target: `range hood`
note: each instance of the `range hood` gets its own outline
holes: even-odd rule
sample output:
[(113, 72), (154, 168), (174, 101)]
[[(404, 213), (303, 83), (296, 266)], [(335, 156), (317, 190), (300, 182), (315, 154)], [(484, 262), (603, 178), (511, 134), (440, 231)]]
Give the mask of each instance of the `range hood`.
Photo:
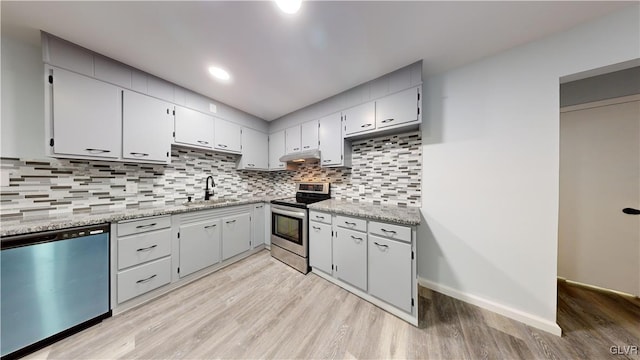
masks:
[(303, 151), (287, 154), (279, 158), (279, 162), (284, 162), (303, 163), (308, 162), (310, 163), (319, 161), (320, 157), (320, 150), (316, 149)]

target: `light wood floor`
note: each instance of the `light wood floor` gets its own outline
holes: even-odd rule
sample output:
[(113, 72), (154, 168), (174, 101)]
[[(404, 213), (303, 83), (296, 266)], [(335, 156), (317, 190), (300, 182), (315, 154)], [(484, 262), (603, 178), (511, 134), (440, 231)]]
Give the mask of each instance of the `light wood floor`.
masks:
[(640, 301), (597, 292), (560, 283), (558, 320), (565, 334), (560, 338), (443, 295), (423, 289), (419, 301), (423, 315), (420, 328), (416, 328), (313, 274), (303, 275), (272, 258), (264, 251), (142, 306), (104, 321), (100, 324), (33, 354), (27, 358), (69, 359), (132, 358), (155, 359), (166, 358), (202, 359), (219, 358), (251, 359), (256, 358), (341, 358), (387, 359), (393, 358), (452, 359), (530, 359), (535, 358), (570, 359), (639, 358), (635, 356), (610, 355), (610, 346), (640, 345)]

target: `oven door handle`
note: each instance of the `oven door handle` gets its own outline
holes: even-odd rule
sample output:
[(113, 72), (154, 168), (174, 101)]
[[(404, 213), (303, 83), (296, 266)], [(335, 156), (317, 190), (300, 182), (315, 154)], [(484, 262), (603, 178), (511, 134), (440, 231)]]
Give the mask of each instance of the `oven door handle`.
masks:
[(281, 208), (276, 208), (272, 206), (271, 211), (274, 214), (279, 214), (302, 219), (306, 218), (306, 216), (305, 212), (298, 212), (280, 209)]

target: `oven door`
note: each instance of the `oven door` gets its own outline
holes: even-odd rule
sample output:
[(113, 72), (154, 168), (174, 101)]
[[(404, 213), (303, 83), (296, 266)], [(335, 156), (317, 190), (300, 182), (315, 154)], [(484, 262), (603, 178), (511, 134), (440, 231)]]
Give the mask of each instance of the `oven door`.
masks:
[(277, 205), (271, 205), (271, 240), (272, 244), (290, 251), (302, 257), (307, 257), (307, 252), (308, 244), (307, 237), (308, 235), (307, 210)]

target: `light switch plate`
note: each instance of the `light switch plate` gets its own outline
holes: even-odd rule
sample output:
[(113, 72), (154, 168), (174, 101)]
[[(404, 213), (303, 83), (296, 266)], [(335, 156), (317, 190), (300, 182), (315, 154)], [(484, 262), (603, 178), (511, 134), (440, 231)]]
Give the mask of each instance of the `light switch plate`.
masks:
[(138, 191), (138, 187), (137, 183), (131, 182), (127, 182), (126, 185), (126, 193), (131, 194), (136, 194)]
[(211, 103), (209, 104), (210, 112), (215, 113), (217, 113), (217, 106), (215, 104)]
[(0, 187), (8, 187), (10, 184), (10, 179), (11, 173), (8, 171), (2, 171), (1, 174), (0, 183)]

